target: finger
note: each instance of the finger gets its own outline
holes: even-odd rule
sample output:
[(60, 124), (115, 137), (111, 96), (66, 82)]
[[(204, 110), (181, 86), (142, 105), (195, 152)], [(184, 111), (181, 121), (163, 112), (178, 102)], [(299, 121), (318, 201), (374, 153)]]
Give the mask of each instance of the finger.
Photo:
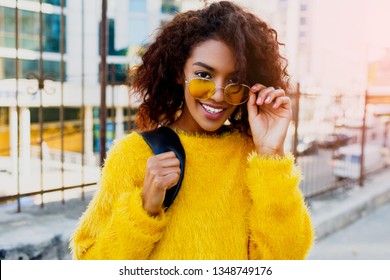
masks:
[(279, 97), (275, 99), (275, 104), (274, 102), (273, 108), (276, 109), (282, 106), (283, 107), (287, 108), (290, 107), (291, 101), (289, 97), (285, 96), (280, 96), (282, 97)]
[(156, 176), (154, 176), (148, 189), (154, 193), (161, 193), (161, 191), (164, 191), (177, 184), (178, 180), (180, 176), (180, 171), (176, 172), (172, 172), (164, 175), (159, 174)]
[[(268, 88), (267, 87), (261, 84), (257, 83), (251, 87), (251, 92), (257, 93), (264, 89)], [(261, 102), (261, 98), (255, 102), (259, 105), (260, 105), (259, 102)]]
[(180, 175), (181, 171), (179, 167), (170, 167), (168, 168), (163, 168), (158, 171), (158, 175), (156, 176), (165, 176), (170, 174), (175, 173)]
[(163, 159), (176, 158), (176, 154), (172, 151), (168, 151), (170, 152), (166, 152), (156, 155), (155, 154), (156, 158), (163, 160)]
[(254, 92), (258, 92), (268, 87), (266, 87), (266, 86), (259, 83), (257, 83), (251, 87), (251, 91)]
[(256, 95), (255, 93), (251, 91), (249, 97), (247, 104), (248, 116), (249, 120), (250, 120), (256, 117), (258, 113), (258, 105), (257, 107), (255, 100), (256, 102)]
[(166, 168), (160, 167), (154, 167), (146, 169), (145, 180), (149, 182), (154, 180), (159, 177), (168, 175), (169, 174), (176, 173), (180, 175), (181, 171), (180, 166), (176, 166), (172, 167), (164, 167)]
[(176, 167), (180, 166), (180, 160), (175, 157), (176, 158), (172, 158), (161, 160), (159, 162), (159, 166), (164, 168), (169, 167)]
[(168, 152), (170, 153), (165, 153), (152, 156), (147, 160), (147, 169), (157, 169), (161, 167), (178, 166), (180, 163), (176, 156), (173, 152)]
[(173, 172), (175, 173), (170, 173), (162, 176), (158, 176), (153, 179), (151, 183), (150, 190), (153, 190), (153, 193), (158, 194), (167, 190), (171, 188), (177, 184), (180, 177), (179, 173)]
[(176, 185), (177, 185), (178, 182), (180, 177), (180, 174), (176, 173), (173, 173), (166, 175), (165, 178), (167, 181), (167, 186), (166, 188), (167, 190), (170, 189)]
[(283, 89), (276, 89), (272, 90), (268, 90), (264, 95), (264, 102), (265, 104), (269, 104), (273, 102), (276, 98), (280, 97), (285, 96), (285, 93)]
[(264, 104), (267, 99), (268, 95), (275, 90), (273, 87), (266, 87), (268, 88), (263, 88), (259, 93), (256, 102), (257, 105), (261, 105)]

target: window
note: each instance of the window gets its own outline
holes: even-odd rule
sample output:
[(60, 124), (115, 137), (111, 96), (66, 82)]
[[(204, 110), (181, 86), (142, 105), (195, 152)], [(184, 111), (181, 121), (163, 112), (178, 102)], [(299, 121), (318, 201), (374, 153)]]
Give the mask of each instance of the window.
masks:
[[(0, 79), (11, 79), (15, 78), (15, 59), (11, 58), (0, 58)], [(19, 69), (18, 78), (26, 78), (27, 74), (32, 73), (39, 73), (39, 65), (38, 60), (19, 60)], [(60, 61), (56, 61), (44, 60), (43, 63), (43, 70), (45, 74), (50, 74), (55, 77), (55, 80), (58, 81), (60, 80)], [(64, 63), (64, 73), (66, 73), (66, 63)], [(66, 80), (66, 77), (63, 78)]]
[[(107, 72), (106, 76), (107, 78), (106, 80), (109, 85), (112, 85), (123, 84), (126, 82), (128, 70), (128, 65), (124, 64), (108, 64), (107, 67)], [(101, 69), (99, 63), (98, 73), (99, 71), (98, 79), (100, 79), (100, 73)]]
[[(43, 51), (50, 52), (60, 52), (60, 37), (61, 33), (60, 20), (60, 15), (52, 14), (44, 14), (44, 30), (43, 35), (44, 33)], [(64, 19), (64, 28), (66, 28), (66, 16)], [(64, 41), (64, 49), (66, 45)], [(64, 34), (66, 34), (66, 32), (64, 29)]]
[(130, 45), (141, 45), (146, 40), (147, 34), (147, 27), (148, 23), (146, 19), (129, 18), (129, 28), (130, 32), (129, 37), (129, 41)]
[[(40, 22), (39, 17), (39, 13), (30, 11), (20, 10), (19, 15), (20, 24), (19, 31), (19, 48), (28, 50), (39, 51)], [(43, 14), (43, 51), (48, 52), (60, 52), (60, 14)], [(12, 48), (16, 48), (15, 35), (15, 9), (0, 7), (0, 47)], [(66, 29), (66, 16), (64, 19), (64, 26)], [(64, 52), (66, 52), (65, 48), (66, 44), (64, 41)], [(66, 34), (66, 30), (64, 30), (64, 34)]]
[(0, 47), (15, 48), (15, 14), (14, 9), (4, 7), (0, 7)]
[[(41, 2), (57, 6), (60, 6), (61, 4), (61, 0), (44, 0)], [(28, 1), (35, 2), (39, 3), (41, 1), (39, 0), (26, 0)], [(66, 5), (66, 1), (68, 0), (63, 0), (64, 4), (65, 7)]]
[(0, 107), (0, 126), (4, 125), (8, 125), (9, 122), (8, 117), (9, 116), (8, 107)]
[[(127, 54), (127, 48), (118, 50), (116, 50), (115, 45), (115, 21), (112, 19), (108, 19), (108, 55), (113, 56), (126, 56)], [(100, 31), (100, 24), (99, 26), (99, 33)], [(100, 45), (99, 47), (99, 54), (100, 52)]]
[(280, 8), (287, 8), (287, 0), (279, 0), (279, 4)]
[(0, 58), (0, 79), (8, 79), (15, 78), (15, 61), (14, 59), (6, 58)]
[(123, 84), (126, 82), (128, 70), (128, 66), (127, 65), (117, 64), (109, 64), (108, 67), (108, 80), (110, 84)]
[[(61, 6), (61, 0), (43, 0), (43, 3), (46, 3), (58, 6)], [(66, 6), (66, 0), (63, 0), (64, 4), (62, 5)]]
[[(45, 122), (57, 122), (57, 124), (60, 120), (60, 109), (57, 107), (45, 107), (43, 113), (43, 117)], [(65, 107), (64, 110), (64, 121), (71, 121), (80, 119), (80, 109), (78, 108), (69, 108)], [(39, 108), (33, 107), (30, 108), (31, 118), (31, 123), (38, 123), (39, 121)], [(68, 125), (73, 127), (73, 124)]]
[(128, 0), (130, 1), (129, 6), (129, 11), (132, 12), (137, 12), (146, 13), (147, 9), (146, 0)]
[(19, 66), (19, 69), (21, 69), (21, 73), (19, 73), (19, 77), (22, 78), (26, 78), (27, 75), (31, 73), (35, 73), (38, 74), (39, 72), (39, 67), (38, 60), (20, 60), (21, 66)]
[(170, 14), (175, 13), (179, 11), (179, 5), (176, 0), (162, 0), (161, 12), (164, 13)]
[(351, 163), (360, 163), (360, 155), (352, 155), (351, 158)]
[(21, 10), (19, 14), (20, 18), (19, 47), (24, 49), (33, 50), (39, 50), (39, 34), (40, 30), (39, 23), (39, 14), (35, 12)]

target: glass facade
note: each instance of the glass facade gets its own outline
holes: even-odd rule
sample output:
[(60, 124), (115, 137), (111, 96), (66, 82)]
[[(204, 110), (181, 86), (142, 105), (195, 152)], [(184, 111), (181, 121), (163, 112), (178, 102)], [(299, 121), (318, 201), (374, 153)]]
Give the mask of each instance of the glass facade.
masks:
[(0, 7), (0, 47), (15, 48), (15, 9), (4, 7)]
[[(61, 32), (60, 21), (60, 15), (52, 14), (45, 14), (43, 20), (44, 18), (44, 28), (43, 30), (44, 32), (43, 51), (48, 52), (60, 52), (60, 36)], [(66, 29), (66, 21), (66, 17), (64, 17), (64, 28)], [(66, 52), (66, 42), (64, 42), (64, 52)], [(65, 30), (64, 29), (64, 34), (66, 34), (66, 30)]]
[[(60, 6), (61, 4), (61, 0), (42, 0), (42, 3), (51, 4), (51, 5)], [(31, 2), (35, 2), (39, 3), (41, 1), (39, 0), (26, 0)], [(68, 0), (63, 0), (64, 4), (62, 5), (66, 6), (66, 1)]]
[(170, 14), (179, 12), (179, 4), (177, 0), (162, 0), (161, 12), (166, 14)]
[[(110, 63), (112, 64), (108, 64), (107, 79), (108, 84), (122, 84), (126, 81), (127, 73), (128, 66), (123, 64), (114, 64)], [(107, 39), (108, 37), (107, 51), (109, 56), (125, 56), (129, 53), (127, 48), (117, 50), (115, 47), (115, 21), (112, 19), (108, 19), (108, 34)], [(99, 80), (100, 78), (100, 63), (99, 65)], [(100, 31), (100, 24), (99, 26), (99, 33)], [(99, 47), (99, 53), (100, 51), (100, 45)]]
[(108, 78), (109, 84), (123, 84), (126, 82), (128, 70), (128, 66), (127, 65), (119, 64), (108, 64)]
[[(109, 85), (112, 85), (125, 84), (127, 77), (128, 69), (128, 65), (124, 64), (120, 64), (108, 63), (107, 68), (106, 80)], [(100, 65), (99, 63), (98, 70), (99, 74), (98, 77), (98, 81), (100, 81), (100, 76), (101, 70)]]
[[(60, 110), (59, 108), (51, 107), (45, 107), (43, 113), (43, 117), (46, 122), (59, 122), (60, 120)], [(80, 119), (80, 114), (81, 116), (80, 109), (78, 108), (71, 108), (65, 107), (64, 110), (64, 121), (70, 121)], [(31, 123), (39, 123), (39, 108), (35, 107), (31, 107), (30, 109), (31, 117)]]
[[(40, 48), (40, 14), (37, 12), (19, 9), (18, 13), (19, 22), (18, 43), (19, 49), (39, 52)], [(49, 14), (43, 13), (43, 27), (42, 48), (43, 52), (60, 53), (61, 14)], [(16, 47), (15, 18), (15, 9), (1, 6), (0, 9), (0, 47), (13, 49)], [(15, 78), (15, 58), (0, 57), (0, 79), (8, 79)], [(18, 78), (26, 78), (27, 74), (33, 72), (38, 73), (39, 69), (38, 64), (38, 60), (24, 59), (19, 59), (19, 69)], [(56, 77), (56, 81), (60, 79), (60, 61), (50, 60), (43, 61), (44, 74), (49, 73)], [(60, 1), (43, 1), (47, 3), (59, 5)], [(64, 39), (64, 52), (66, 52), (66, 43)], [(64, 19), (64, 27), (66, 28), (66, 16)], [(65, 35), (67, 30), (64, 30)], [(67, 68), (65, 63), (64, 68)]]
[(20, 25), (19, 40), (20, 44), (20, 48), (31, 50), (39, 50), (39, 34), (40, 30), (39, 23), (39, 14), (35, 12), (21, 10), (20, 13), (21, 18)]
[(7, 107), (0, 107), (0, 126), (4, 125), (8, 125), (9, 120), (8, 119), (9, 114), (8, 109)]
[(0, 79), (10, 79), (15, 78), (15, 59), (5, 58), (1, 58), (0, 56)]
[[(115, 21), (112, 19), (108, 19), (108, 55), (113, 56), (126, 56), (127, 52), (127, 48), (118, 50), (115, 49)], [(100, 30), (100, 25), (99, 28)]]
[[(25, 10), (19, 10), (20, 23), (19, 38), (19, 48), (28, 50), (39, 51), (39, 40), (40, 26), (39, 13)], [(48, 52), (60, 52), (60, 14), (43, 14), (43, 51)], [(11, 48), (15, 48), (15, 9), (12, 8), (0, 7), (0, 47)], [(66, 29), (66, 16), (63, 22), (65, 22), (64, 26)], [(65, 42), (63, 46), (66, 46)], [(65, 29), (64, 33), (66, 33)]]
[[(15, 78), (15, 58), (0, 58), (0, 79), (11, 79)], [(19, 69), (18, 78), (26, 78), (27, 74), (32, 73), (39, 73), (39, 65), (38, 60), (31, 60), (19, 59)], [(60, 61), (43, 60), (43, 70), (45, 74), (52, 74), (58, 82), (60, 79)], [(64, 65), (64, 71), (66, 74), (66, 62)], [(66, 75), (64, 79), (66, 82)]]

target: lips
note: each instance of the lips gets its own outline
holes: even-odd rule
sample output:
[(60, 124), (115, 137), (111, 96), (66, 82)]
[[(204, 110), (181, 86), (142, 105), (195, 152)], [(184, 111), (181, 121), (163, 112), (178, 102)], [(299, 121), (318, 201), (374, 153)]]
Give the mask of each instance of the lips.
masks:
[(220, 113), (224, 111), (225, 109), (226, 108), (216, 107), (212, 106), (201, 103), (200, 103), (203, 108), (209, 113), (215, 115)]

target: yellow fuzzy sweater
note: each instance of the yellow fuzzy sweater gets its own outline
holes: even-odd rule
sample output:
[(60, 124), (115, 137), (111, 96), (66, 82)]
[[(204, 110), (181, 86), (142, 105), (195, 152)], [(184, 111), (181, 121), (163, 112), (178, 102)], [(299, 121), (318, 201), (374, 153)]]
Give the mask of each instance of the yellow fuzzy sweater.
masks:
[(196, 260), (237, 259), (305, 259), (313, 242), (313, 227), (302, 195), (298, 187), (300, 179), (300, 172), (294, 163), (292, 155), (277, 158), (263, 157), (255, 154), (251, 138), (237, 132), (227, 133), (217, 136), (196, 135), (178, 132), (186, 153), (186, 167), (184, 179), (179, 193), (174, 202), (168, 210), (157, 217), (151, 217), (143, 210), (141, 194), (147, 159), (154, 154), (140, 135), (134, 132), (117, 142), (109, 152), (101, 178), (100, 187), (80, 221), (79, 225), (71, 239), (71, 248), (74, 259), (192, 259)]

